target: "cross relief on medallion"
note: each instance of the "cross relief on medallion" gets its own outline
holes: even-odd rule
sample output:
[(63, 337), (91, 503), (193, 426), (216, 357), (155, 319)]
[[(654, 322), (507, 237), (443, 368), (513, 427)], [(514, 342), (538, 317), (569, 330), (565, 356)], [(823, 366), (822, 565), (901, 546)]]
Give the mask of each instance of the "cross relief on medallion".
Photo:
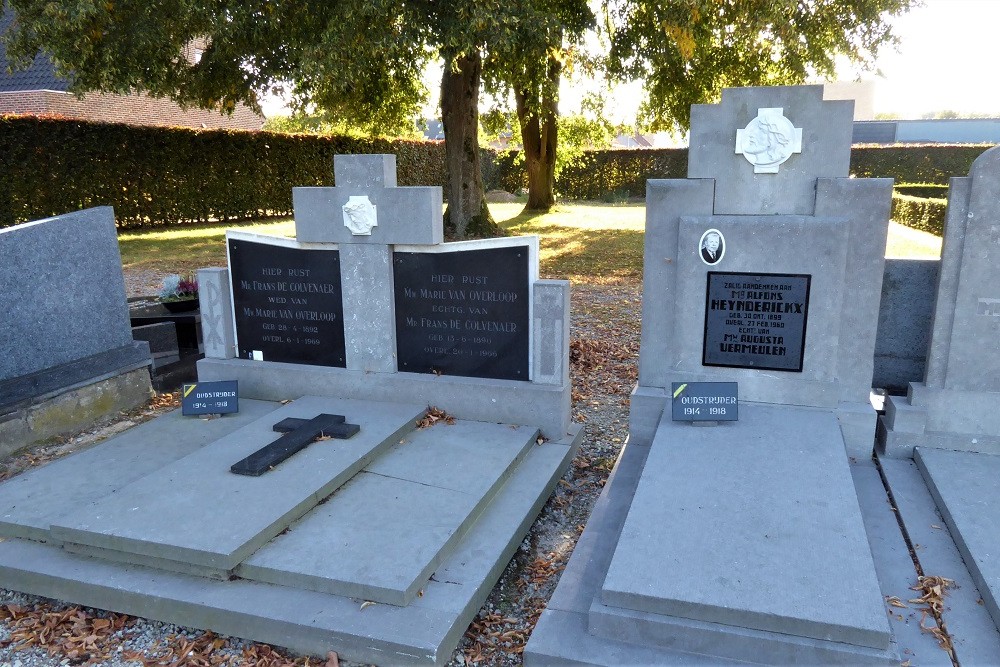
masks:
[(754, 173), (778, 173), (779, 167), (794, 153), (802, 153), (802, 129), (794, 127), (790, 120), (783, 115), (783, 108), (760, 108), (756, 117), (749, 122), (745, 129), (737, 129), (735, 153), (743, 155), (754, 167)]

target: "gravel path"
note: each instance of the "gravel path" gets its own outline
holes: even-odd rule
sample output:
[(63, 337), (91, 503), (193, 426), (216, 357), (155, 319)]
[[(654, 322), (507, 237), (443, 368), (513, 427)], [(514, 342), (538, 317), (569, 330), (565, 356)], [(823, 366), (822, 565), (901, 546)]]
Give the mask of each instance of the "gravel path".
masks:
[[(584, 426), (585, 438), (579, 451), (448, 663), (452, 667), (472, 664), (510, 666), (522, 664), (521, 653), (538, 617), (546, 606), (628, 433), (629, 393), (635, 382), (638, 355), (641, 287), (637, 284), (575, 285), (572, 292), (571, 369), (573, 384), (573, 419)], [(50, 667), (70, 665), (134, 666), (173, 665), (248, 665), (274, 667), (296, 664), (359, 667), (334, 655), (319, 657), (290, 656), (268, 646), (133, 617), (70, 605), (0, 589), (0, 667)], [(176, 406), (176, 396), (162, 395), (147, 406), (102, 423), (80, 434), (0, 462), (0, 479), (90, 445)], [(156, 293), (165, 274), (153, 271), (126, 271), (126, 284), (129, 297)]]

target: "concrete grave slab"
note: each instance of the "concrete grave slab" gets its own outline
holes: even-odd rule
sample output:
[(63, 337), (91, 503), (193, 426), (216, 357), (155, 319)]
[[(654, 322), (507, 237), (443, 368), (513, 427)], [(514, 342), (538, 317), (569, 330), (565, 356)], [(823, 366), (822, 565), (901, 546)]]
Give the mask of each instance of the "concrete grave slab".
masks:
[(537, 429), (463, 421), (413, 432), (335, 493), (324, 503), (241, 564), (235, 573), (240, 577), (403, 606), (411, 603), (432, 572), (468, 530), (535, 441)]
[(945, 520), (982, 597), (983, 603), (992, 616), (996, 625), (1000, 627), (1000, 506), (1000, 455), (994, 455), (921, 448), (917, 448), (914, 458), (941, 513)]
[[(305, 396), (191, 454), (148, 475), (110, 495), (52, 522), (51, 534), (57, 540), (105, 550), (105, 556), (128, 561), (130, 553), (161, 559), (167, 568), (172, 560), (227, 572), (328, 495), (414, 427), (426, 409), (420, 406)], [(231, 474), (229, 466), (276, 439), (272, 424), (287, 417), (310, 418), (319, 413), (343, 414), (363, 429), (351, 440), (333, 440), (311, 445), (267, 474), (254, 478)]]
[(890, 632), (837, 421), (828, 411), (747, 403), (741, 407), (740, 421), (713, 428), (698, 429), (664, 418), (658, 430), (601, 592), (601, 602), (608, 606), (848, 644), (883, 650), (889, 646)]
[(947, 667), (952, 664), (949, 654), (940, 648), (934, 635), (920, 628), (922, 619), (928, 627), (934, 620), (924, 618), (918, 606), (907, 602), (916, 595), (912, 589), (916, 582), (917, 571), (911, 556), (910, 547), (897, 524), (897, 513), (887, 499), (887, 492), (875, 463), (871, 459), (851, 462), (851, 471), (858, 494), (858, 498), (882, 593), (885, 598), (896, 597), (907, 607), (898, 607), (886, 604), (887, 615), (900, 660), (910, 659), (913, 664)]
[(96, 502), (167, 465), (196, 451), (226, 434), (258, 419), (280, 407), (277, 403), (245, 399), (240, 402), (240, 412), (209, 420), (193, 417), (183, 417), (178, 410), (130, 429), (126, 435), (113, 438), (93, 447), (16, 476), (0, 485), (0, 535), (46, 541), (51, 541), (50, 524), (78, 509)]
[[(639, 665), (752, 664), (862, 664), (899, 665), (898, 647), (880, 651), (840, 643), (806, 639), (773, 632), (739, 630), (733, 627), (637, 612), (630, 613), (600, 604), (599, 597), (602, 581), (612, 558), (621, 528), (629, 511), (629, 505), (650, 448), (630, 443), (626, 446), (599, 498), (555, 592), (537, 624), (524, 653), (524, 664), (530, 667), (548, 667), (552, 665), (613, 665), (622, 667)], [(617, 628), (614, 637), (593, 630), (602, 623)], [(665, 622), (674, 629), (670, 637), (662, 634)], [(886, 508), (883, 495), (878, 510)]]
[[(532, 447), (474, 526), (437, 569), (437, 576), (427, 583), (425, 594), (406, 607), (379, 604), (362, 609), (358, 600), (317, 592), (242, 580), (221, 581), (71, 554), (55, 545), (14, 538), (0, 541), (0, 585), (18, 590), (276, 644), (302, 653), (323, 655), (335, 649), (343, 659), (383, 665), (443, 665), (521, 541), (552, 488), (571, 461), (583, 434), (577, 426), (567, 440)], [(131, 432), (118, 437), (130, 441)]]
[[(1000, 634), (972, 576), (947, 523), (943, 518), (916, 463), (911, 459), (883, 458), (879, 458), (879, 466), (891, 499), (891, 508), (897, 516), (922, 571), (928, 576), (943, 576), (952, 580), (955, 585), (947, 590), (944, 611), (945, 625), (960, 664), (979, 665), (991, 665), (1000, 653)], [(936, 643), (931, 650), (920, 651), (912, 643), (914, 664), (933, 664), (938, 653), (947, 655)], [(916, 572), (912, 581), (916, 584)]]

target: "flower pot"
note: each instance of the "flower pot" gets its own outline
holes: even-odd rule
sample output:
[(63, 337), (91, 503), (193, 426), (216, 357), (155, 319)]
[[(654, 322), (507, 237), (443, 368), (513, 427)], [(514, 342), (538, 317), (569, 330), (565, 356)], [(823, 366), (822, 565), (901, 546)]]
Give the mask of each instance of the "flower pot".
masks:
[(193, 298), (188, 298), (169, 301), (161, 301), (161, 303), (169, 312), (174, 313), (188, 312), (196, 310), (199, 308), (199, 301), (198, 297), (191, 297)]

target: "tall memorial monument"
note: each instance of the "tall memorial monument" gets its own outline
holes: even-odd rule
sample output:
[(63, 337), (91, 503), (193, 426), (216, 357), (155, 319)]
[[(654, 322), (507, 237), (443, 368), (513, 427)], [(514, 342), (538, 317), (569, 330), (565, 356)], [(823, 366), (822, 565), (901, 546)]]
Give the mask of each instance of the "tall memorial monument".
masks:
[[(642, 326), (638, 384), (632, 394), (629, 443), (525, 652), (525, 664), (648, 664), (750, 659), (769, 664), (899, 664), (849, 465), (851, 459), (871, 458), (877, 416), (869, 401), (878, 308), (892, 185), (889, 179), (849, 179), (852, 102), (823, 100), (821, 86), (725, 90), (720, 104), (693, 106), (688, 179), (648, 181)], [(712, 421), (712, 404), (705, 403), (706, 421), (673, 420), (672, 400), (683, 400), (684, 385), (713, 382), (738, 384), (738, 421)]]

